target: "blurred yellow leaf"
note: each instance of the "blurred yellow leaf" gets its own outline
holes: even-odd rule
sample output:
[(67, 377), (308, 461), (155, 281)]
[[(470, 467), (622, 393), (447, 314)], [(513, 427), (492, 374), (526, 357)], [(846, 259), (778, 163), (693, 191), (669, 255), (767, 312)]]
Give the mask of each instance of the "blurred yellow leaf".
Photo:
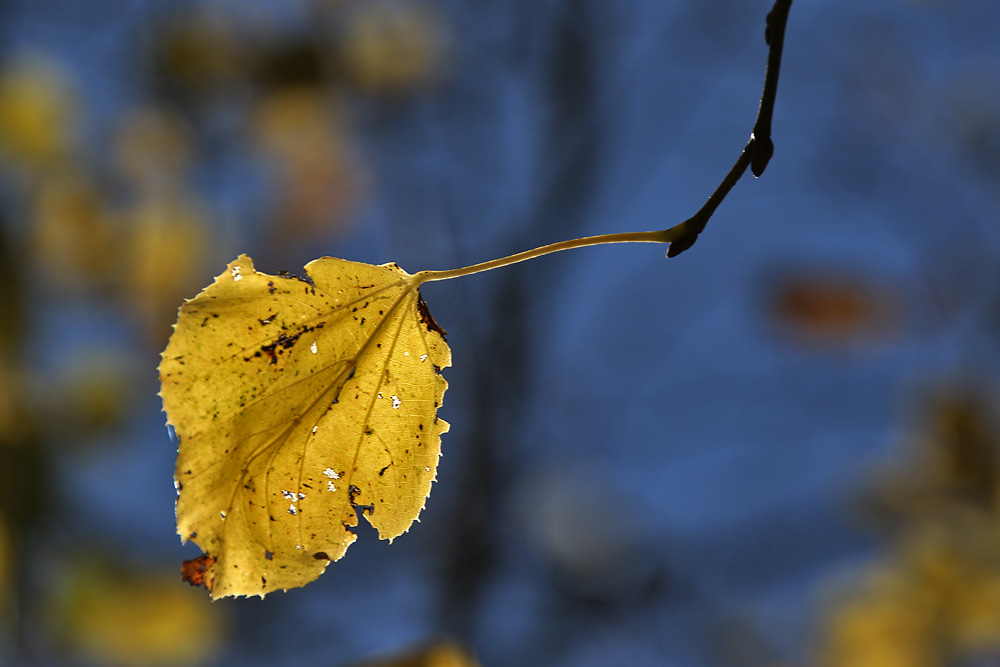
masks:
[(838, 602), (826, 622), (825, 635), (816, 662), (823, 667), (936, 667), (942, 664), (934, 632), (934, 602), (919, 588), (912, 587), (907, 580), (891, 570), (872, 572), (862, 591)]
[(964, 515), (950, 514), (939, 522), (929, 523), (910, 530), (894, 565), (902, 573), (906, 573), (909, 588), (933, 600), (937, 612), (933, 617), (938, 626), (934, 634), (949, 650), (961, 655), (975, 651), (1000, 649), (1000, 534), (995, 517), (985, 514)]
[[(175, 304), (197, 287), (197, 277), (206, 266), (210, 229), (207, 215), (200, 203), (184, 193), (176, 191), (157, 192), (149, 191), (124, 217), (128, 224), (127, 251), (123, 258), (122, 274), (127, 280), (118, 281), (129, 302), (130, 310), (140, 316), (157, 345), (162, 345), (168, 326), (175, 317)], [(175, 270), (180, 266), (186, 267), (184, 271)]]
[(230, 20), (233, 16), (223, 11), (214, 12), (207, 6), (195, 5), (192, 10), (174, 12), (152, 26), (151, 45), (151, 56), (158, 75), (167, 85), (170, 92), (183, 98), (195, 98), (205, 95), (220, 95), (230, 91), (245, 76), (247, 51), (253, 50), (240, 48), (246, 36), (234, 29), (238, 22)]
[(419, 296), (418, 280), (394, 264), (376, 266), (325, 257), (306, 265), (307, 279), (257, 273), (250, 258), (241, 254), (206, 290), (181, 306), (178, 323), (159, 364), (164, 408), (180, 439), (176, 471), (178, 533), (196, 542), (207, 555), (196, 572), (213, 596), (254, 595), (304, 585), (319, 576), (330, 561), (339, 559), (354, 540), (360, 512), (386, 540), (405, 532), (420, 513), (436, 473), (441, 435), (449, 426), (435, 416), (447, 385), (439, 371), (450, 364), (450, 349)]
[(89, 177), (78, 171), (67, 170), (42, 181), (34, 200), (34, 218), (32, 248), (40, 266), (51, 283), (59, 288), (72, 291), (109, 285), (114, 282), (119, 267), (118, 258), (122, 245), (119, 239), (121, 233), (112, 216), (104, 193)]
[(329, 101), (324, 91), (313, 88), (294, 88), (270, 95), (259, 104), (254, 116), (255, 139), (265, 157), (274, 163), (277, 189), (275, 241), (285, 241), (289, 236), (310, 238), (334, 230), (343, 231), (350, 219), (350, 214), (363, 194), (366, 180), (360, 158), (351, 145), (342, 111)]
[(428, 8), (408, 3), (382, 2), (362, 2), (348, 22), (347, 33), (341, 46), (340, 55), (344, 69), (359, 87), (369, 93), (396, 95), (403, 94), (427, 85), (439, 72), (443, 59), (444, 30), (440, 18)]
[(94, 346), (81, 348), (74, 358), (63, 365), (58, 376), (48, 382), (43, 404), (38, 408), (45, 413), (45, 428), (52, 434), (57, 434), (54, 446), (75, 448), (104, 438), (96, 438), (122, 425), (128, 414), (135, 395), (136, 380), (141, 377), (133, 365), (135, 361), (128, 353), (126, 349)]
[(464, 647), (454, 641), (440, 641), (389, 657), (359, 663), (358, 667), (478, 667), (479, 663)]
[(0, 153), (31, 166), (44, 166), (65, 155), (72, 146), (73, 120), (77, 112), (77, 104), (66, 74), (54, 63), (42, 57), (26, 55), (12, 61), (0, 75)]
[(220, 610), (186, 587), (178, 586), (175, 577), (158, 574), (120, 571), (105, 564), (85, 560), (73, 566), (51, 613), (52, 619), (69, 648), (101, 665), (131, 667), (148, 667), (187, 666), (207, 663), (223, 645), (223, 621)]

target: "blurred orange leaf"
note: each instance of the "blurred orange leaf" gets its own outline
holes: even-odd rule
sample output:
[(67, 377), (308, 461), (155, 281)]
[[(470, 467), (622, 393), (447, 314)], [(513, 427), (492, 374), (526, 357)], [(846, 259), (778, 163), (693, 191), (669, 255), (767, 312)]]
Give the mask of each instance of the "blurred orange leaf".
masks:
[(874, 340), (891, 335), (898, 325), (899, 311), (898, 297), (892, 290), (859, 276), (846, 274), (806, 272), (790, 275), (775, 282), (770, 289), (770, 313), (774, 320), (782, 329), (802, 342), (817, 345), (840, 345)]

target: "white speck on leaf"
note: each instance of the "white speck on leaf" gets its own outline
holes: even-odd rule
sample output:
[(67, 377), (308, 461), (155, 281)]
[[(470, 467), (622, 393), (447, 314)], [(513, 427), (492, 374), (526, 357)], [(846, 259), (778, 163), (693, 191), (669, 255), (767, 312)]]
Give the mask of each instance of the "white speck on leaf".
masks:
[(293, 516), (297, 514), (297, 510), (295, 505), (293, 502), (289, 507), (287, 511), (289, 514), (293, 515)]
[(426, 466), (425, 467), (425, 471), (430, 472), (430, 468)]
[(428, 355), (426, 354), (424, 354), (419, 357), (419, 358), (421, 362), (426, 361)]
[(301, 492), (298, 493), (298, 497), (301, 501), (301, 499), (305, 499), (305, 494)]
[(327, 467), (323, 472), (324, 475), (331, 479), (339, 479), (340, 475), (335, 471), (331, 468)]
[(226, 514), (224, 511), (221, 511), (220, 514), (221, 519), (225, 520), (227, 515)]
[(335, 492), (336, 488), (333, 482), (332, 481), (328, 481), (327, 486), (327, 490), (330, 492)]
[(312, 429), (312, 433), (315, 434), (318, 430), (318, 426), (314, 426)]
[(401, 406), (401, 401), (398, 396), (393, 395), (391, 398), (392, 398), (392, 405), (393, 409), (397, 409)]
[(310, 347), (310, 349), (313, 354), (317, 354), (318, 350), (317, 344), (316, 341), (313, 341)]
[(281, 492), (284, 498), (290, 500), (295, 500), (295, 494), (286, 490), (282, 489)]
[(234, 266), (231, 273), (234, 281), (238, 281), (242, 279), (242, 277), (240, 274), (240, 266)]

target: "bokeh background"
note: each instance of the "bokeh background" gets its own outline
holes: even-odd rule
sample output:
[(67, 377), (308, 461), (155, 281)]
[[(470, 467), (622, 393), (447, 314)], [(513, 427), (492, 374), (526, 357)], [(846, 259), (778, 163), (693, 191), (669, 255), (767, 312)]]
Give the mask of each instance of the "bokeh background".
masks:
[(442, 416), (452, 423), (433, 492), (416, 528), (388, 546), (364, 526), (349, 554), (308, 587), (259, 599), (217, 601), (179, 581), (179, 563), (199, 553), (174, 535), (174, 449), (159, 406), (156, 365), (178, 308), (242, 251), (270, 274), (325, 254), (416, 270), (454, 268), (578, 235), (667, 228), (692, 214), (721, 180), (749, 136), (763, 79), (766, 1), (300, 0), (141, 1), (3, 0), (0, 20), (0, 665), (466, 665), (985, 666), (1000, 662), (1000, 366), (1000, 5), (990, 0), (800, 0), (792, 7), (775, 118), (776, 154), (763, 178), (740, 181), (693, 250), (669, 262), (658, 245), (587, 248), (423, 289), (455, 353)]

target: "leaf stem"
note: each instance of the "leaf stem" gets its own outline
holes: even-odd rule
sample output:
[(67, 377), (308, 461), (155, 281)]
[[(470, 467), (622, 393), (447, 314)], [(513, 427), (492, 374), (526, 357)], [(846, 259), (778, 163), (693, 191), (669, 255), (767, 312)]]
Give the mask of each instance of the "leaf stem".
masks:
[(656, 243), (670, 243), (683, 234), (682, 224), (669, 229), (656, 231), (616, 233), (606, 234), (563, 241), (539, 247), (504, 257), (456, 269), (437, 271), (421, 271), (415, 274), (414, 278), (417, 285), (428, 282), (452, 279), (501, 267), (557, 252), (570, 249), (604, 244), (637, 242)]

